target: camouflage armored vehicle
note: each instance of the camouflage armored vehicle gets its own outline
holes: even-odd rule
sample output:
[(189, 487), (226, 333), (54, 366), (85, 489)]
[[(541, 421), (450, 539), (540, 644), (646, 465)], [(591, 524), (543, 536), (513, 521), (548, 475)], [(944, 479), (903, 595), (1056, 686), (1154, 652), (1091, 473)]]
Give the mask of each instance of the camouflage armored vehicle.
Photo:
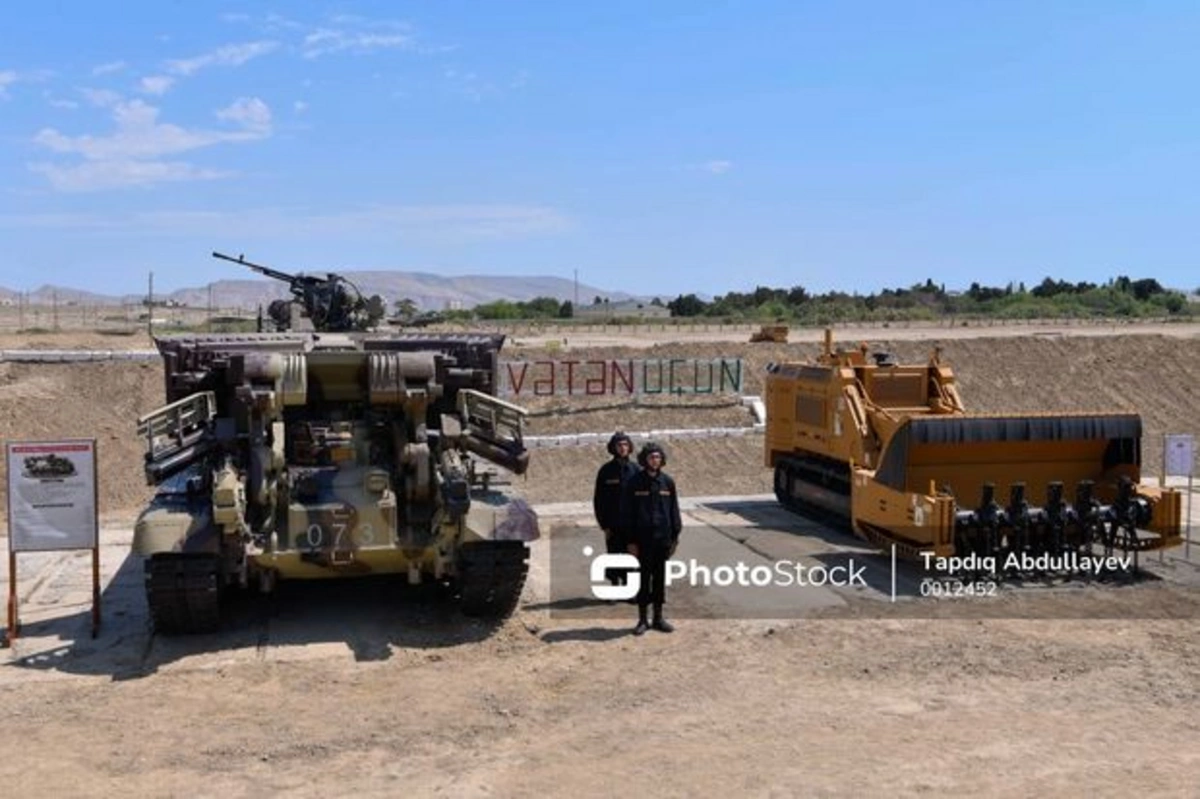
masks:
[(503, 617), (516, 607), (527, 571), (528, 542), (539, 535), (533, 511), (490, 479), (489, 463), (522, 475), (529, 459), (522, 441), (524, 410), (494, 397), (503, 335), (439, 335), (320, 330), (160, 338), (155, 341), (164, 361), (168, 405), (138, 420), (146, 446), (144, 473), (159, 492), (137, 521), (133, 549), (144, 558), (147, 598), (156, 629), (166, 632), (205, 631), (218, 626), (222, 593), (230, 587), (254, 585), (267, 592), (281, 579), (310, 579), (385, 574), (403, 575), (409, 583), (436, 581), (453, 587), (467, 615)]
[(60, 478), (74, 476), (76, 472), (74, 462), (68, 458), (64, 458), (51, 453), (51, 454), (26, 457), (23, 464), (23, 476), (30, 478)]

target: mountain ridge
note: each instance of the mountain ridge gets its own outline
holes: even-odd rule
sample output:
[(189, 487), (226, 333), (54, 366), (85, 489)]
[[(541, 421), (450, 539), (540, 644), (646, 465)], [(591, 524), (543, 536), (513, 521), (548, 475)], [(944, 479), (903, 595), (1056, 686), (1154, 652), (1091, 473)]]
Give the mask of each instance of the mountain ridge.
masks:
[[(502, 300), (514, 302), (526, 301), (539, 297), (552, 297), (560, 301), (577, 301), (582, 305), (591, 304), (597, 295), (615, 301), (633, 298), (628, 292), (607, 290), (555, 276), (438, 275), (433, 273), (396, 270), (359, 270), (338, 273), (356, 286), (366, 296), (379, 293), (389, 306), (401, 299), (412, 299), (420, 310), (439, 311), (451, 308), (466, 308)], [(198, 287), (187, 287), (155, 294), (154, 300), (193, 307), (231, 308), (251, 309), (290, 295), (286, 282), (266, 278), (219, 279)], [(49, 284), (45, 284), (32, 291), (22, 293), (0, 286), (0, 299), (11, 305), (23, 296), (25, 302), (34, 305), (139, 305), (146, 299), (144, 294), (110, 295)]]

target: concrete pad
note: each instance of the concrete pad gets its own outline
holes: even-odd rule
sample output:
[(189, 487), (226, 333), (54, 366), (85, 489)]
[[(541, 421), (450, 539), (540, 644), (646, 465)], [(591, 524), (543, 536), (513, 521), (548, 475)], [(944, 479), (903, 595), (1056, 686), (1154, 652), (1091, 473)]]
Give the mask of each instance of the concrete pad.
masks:
[[(431, 587), (412, 588), (395, 578), (283, 583), (269, 598), (248, 592), (227, 604), (222, 631), (207, 635), (170, 637), (153, 634), (145, 602), (141, 559), (129, 555), (132, 534), (129, 527), (105, 527), (101, 532), (101, 627), (95, 639), (91, 634), (91, 554), (88, 550), (18, 554), (18, 590), (22, 630), (11, 648), (0, 650), (0, 684), (46, 679), (129, 679), (164, 670), (220, 669), (228, 664), (331, 659), (374, 661), (427, 657), (429, 649), (469, 645), (496, 634), (498, 625), (465, 618), (446, 595)], [(668, 589), (668, 614), (680, 618), (745, 619), (787, 619), (830, 614), (862, 599), (881, 608), (892, 601), (892, 560), (844, 531), (794, 515), (768, 495), (745, 497), (695, 497), (682, 499), (685, 529), (675, 560), (703, 567), (773, 568), (779, 562), (824, 569), (852, 564), (861, 569), (862, 584), (755, 587), (674, 583)], [(603, 553), (605, 546), (588, 501), (537, 506), (543, 537), (531, 544), (529, 572), (517, 621), (533, 631), (544, 621), (588, 619), (605, 622), (588, 628), (590, 637), (621, 634), (637, 619), (635, 606), (605, 603), (594, 596), (584, 546)], [(1182, 546), (1165, 553), (1142, 555), (1141, 564), (1151, 577), (1188, 591), (1200, 590), (1200, 550), (1187, 560)], [(921, 570), (900, 561), (895, 572), (896, 600), (918, 615), (927, 614), (929, 599), (920, 595)], [(1004, 591), (1035, 592), (1045, 588), (1028, 584), (1005, 586)], [(8, 572), (2, 569), (0, 591), (7, 598)]]

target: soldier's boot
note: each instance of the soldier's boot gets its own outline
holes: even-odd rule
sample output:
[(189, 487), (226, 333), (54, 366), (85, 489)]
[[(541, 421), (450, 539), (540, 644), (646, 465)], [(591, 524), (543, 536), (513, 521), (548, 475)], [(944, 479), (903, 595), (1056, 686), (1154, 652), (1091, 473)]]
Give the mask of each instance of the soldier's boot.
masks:
[(647, 605), (639, 605), (639, 620), (633, 632), (634, 636), (641, 636), (650, 629), (647, 619)]
[(655, 605), (654, 614), (653, 628), (664, 633), (670, 633), (674, 631), (674, 626), (664, 618), (662, 605)]

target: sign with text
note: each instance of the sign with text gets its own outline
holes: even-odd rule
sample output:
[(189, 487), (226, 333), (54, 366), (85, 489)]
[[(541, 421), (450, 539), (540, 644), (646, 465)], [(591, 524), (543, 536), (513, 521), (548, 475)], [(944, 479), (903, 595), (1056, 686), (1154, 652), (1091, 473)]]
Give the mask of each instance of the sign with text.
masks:
[(53, 442), (9, 442), (6, 447), (10, 551), (17, 552), (95, 548), (98, 544), (95, 440), (72, 440)]
[(516, 397), (567, 395), (593, 396), (668, 395), (696, 395), (743, 392), (743, 364), (739, 358), (696, 359), (692, 358), (647, 358), (643, 359), (552, 359), (525, 361), (507, 361), (500, 364), (500, 394)]
[(1194, 466), (1194, 441), (1193, 436), (1186, 434), (1166, 435), (1165, 446), (1166, 476), (1193, 476)]

